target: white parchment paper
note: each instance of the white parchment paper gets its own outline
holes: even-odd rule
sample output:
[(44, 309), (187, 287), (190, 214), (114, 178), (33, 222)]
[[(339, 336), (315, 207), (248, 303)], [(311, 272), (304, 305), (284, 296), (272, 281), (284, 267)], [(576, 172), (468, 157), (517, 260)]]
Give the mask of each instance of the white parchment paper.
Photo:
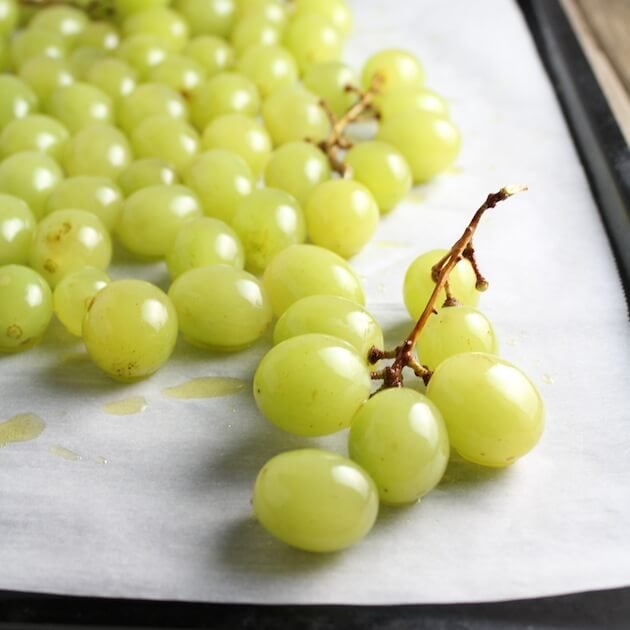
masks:
[[(344, 553), (321, 556), (294, 551), (269, 537), (251, 517), (249, 498), (255, 475), (266, 459), (284, 450), (316, 444), (345, 452), (345, 435), (312, 441), (286, 436), (258, 415), (249, 392), (210, 400), (179, 401), (163, 397), (161, 389), (200, 375), (229, 375), (249, 380), (269, 341), (237, 355), (212, 355), (180, 343), (168, 365), (148, 381), (124, 387), (111, 381), (87, 361), (67, 360), (82, 347), (55, 323), (40, 347), (22, 355), (0, 357), (0, 406), (2, 420), (22, 411), (38, 413), (48, 425), (37, 440), (0, 448), (0, 588), (70, 594), (236, 602), (348, 603), (414, 603), (495, 600), (619, 586), (630, 583), (630, 414), (628, 407), (630, 336), (623, 294), (602, 225), (561, 114), (518, 8), (505, 0), (427, 0), (417, 1), (353, 0), (356, 28), (346, 55), (355, 66), (378, 47), (404, 47), (417, 53), (426, 63), (429, 85), (446, 95), (465, 139), (456, 170), (413, 192), (402, 206), (382, 220), (374, 241), (352, 262), (365, 280), (369, 304), (394, 342), (400, 340), (411, 324), (402, 306), (401, 283), (407, 264), (422, 250), (451, 245), (486, 194), (507, 183), (526, 182), (531, 190), (488, 214), (476, 240), (481, 265), (492, 286), (481, 302), (500, 334), (503, 355), (524, 369), (539, 386), (547, 405), (547, 429), (538, 448), (507, 471), (492, 471), (453, 461), (442, 484), (418, 506), (383, 510), (371, 535)], [(143, 395), (149, 404), (145, 412), (127, 417), (105, 414), (102, 404), (133, 395)], [(113, 276), (136, 275), (167, 285), (163, 266), (116, 265)], [(50, 453), (55, 445), (80, 453), (82, 460), (70, 461)]]

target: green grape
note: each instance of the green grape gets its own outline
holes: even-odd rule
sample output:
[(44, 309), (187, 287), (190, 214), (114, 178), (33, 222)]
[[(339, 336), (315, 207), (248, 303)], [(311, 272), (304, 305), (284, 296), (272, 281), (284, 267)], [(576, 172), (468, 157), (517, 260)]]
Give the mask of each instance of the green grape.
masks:
[(241, 201), (232, 221), (232, 225), (244, 246), (247, 269), (253, 273), (262, 273), (273, 257), (280, 251), (293, 244), (303, 243), (306, 237), (306, 227), (303, 212), (293, 197), (284, 191), (271, 188), (256, 189)]
[(84, 127), (97, 123), (113, 124), (113, 107), (111, 98), (97, 87), (86, 83), (77, 82), (73, 84), (58, 87), (49, 96), (45, 104), (45, 112), (58, 119), (72, 132), (76, 132)]
[(243, 53), (238, 64), (238, 70), (255, 84), (260, 94), (264, 97), (268, 96), (275, 89), (283, 85), (296, 83), (298, 79), (298, 69), (293, 57), (284, 47), (272, 45), (258, 45), (247, 48)]
[(187, 21), (176, 12), (166, 7), (153, 7), (132, 14), (125, 18), (121, 28), (125, 38), (140, 34), (148, 34), (156, 37), (172, 50), (179, 51), (183, 49), (189, 37), (189, 29)]
[(64, 58), (67, 52), (67, 44), (62, 36), (54, 32), (48, 31), (41, 29), (29, 28), (17, 32), (13, 35), (10, 45), (10, 54), (13, 66), (17, 71), (29, 60), (35, 57), (41, 56), (45, 56), (53, 58)]
[(237, 55), (240, 55), (251, 46), (266, 45), (276, 45), (280, 43), (281, 39), (281, 32), (279, 26), (273, 23), (268, 21), (263, 17), (259, 15), (249, 15), (237, 21), (233, 30), (230, 36), (231, 43)]
[(539, 440), (543, 430), (544, 420), (543, 402), (536, 388), (523, 372), (508, 362), (491, 354), (479, 352), (457, 354), (443, 361), (433, 373), (427, 389), (427, 395), (439, 408), (445, 420), (451, 445), (464, 459), (484, 466), (497, 467), (508, 466), (531, 450)]
[(352, 14), (345, 0), (296, 0), (295, 5), (295, 15), (300, 15), (308, 13), (318, 13), (328, 20), (339, 32), (342, 37), (348, 37), (352, 29)]
[(206, 77), (205, 69), (198, 63), (194, 60), (182, 55), (170, 54), (162, 63), (149, 69), (146, 76), (149, 82), (165, 84), (185, 96), (190, 95), (203, 84)]
[(73, 273), (66, 275), (55, 288), (53, 294), (54, 311), (58, 319), (71, 334), (81, 337), (82, 323), (90, 303), (96, 294), (111, 282), (109, 277), (103, 270), (88, 266)]
[(238, 269), (243, 269), (245, 260), (243, 247), (236, 232), (227, 224), (221, 220), (210, 217), (201, 217), (188, 222), (178, 230), (174, 243), (166, 258), (167, 267), (170, 275), (173, 279), (190, 269), (219, 264), (230, 265)]
[(345, 162), (351, 169), (352, 177), (366, 187), (372, 194), (381, 212), (387, 212), (397, 205), (408, 193), (412, 185), (412, 176), (409, 165), (401, 153), (391, 145), (381, 141), (368, 141), (358, 143), (349, 150), (345, 157)]
[(82, 175), (93, 175), (107, 177), (115, 180), (119, 175), (132, 161), (131, 149), (126, 137), (118, 128), (104, 124), (92, 124), (79, 130), (65, 145), (62, 164), (67, 174), (71, 176)]
[(351, 344), (363, 359), (367, 360), (368, 353), (373, 346), (379, 349), (384, 349), (383, 335), (380, 326), (374, 317), (361, 305), (345, 298), (332, 295), (312, 295), (301, 299), (291, 305), (277, 321), (274, 331), (274, 345), (287, 339), (309, 333), (321, 333), (342, 339)]
[(314, 188), (308, 199), (304, 210), (309, 236), (313, 243), (327, 248), (344, 257), (350, 257), (359, 252), (372, 236), (378, 224), (379, 210), (374, 198), (368, 189), (360, 183), (346, 179), (334, 179), (322, 183)]
[(290, 338), (276, 345), (263, 357), (255, 373), (253, 387), (255, 401), (262, 414), (275, 425), (290, 433), (305, 436), (321, 436), (339, 431), (349, 426), (355, 413), (370, 395), (371, 380), (365, 358), (359, 356), (354, 347), (342, 340), (325, 334), (312, 333)]
[(329, 108), (340, 118), (357, 100), (357, 93), (346, 90), (346, 86), (357, 86), (358, 82), (353, 70), (343, 63), (335, 61), (330, 61), (311, 64), (304, 74), (303, 81), (306, 88), (324, 100)]
[(70, 6), (45, 6), (38, 10), (29, 23), (29, 29), (41, 29), (54, 32), (61, 36), (69, 45), (73, 45), (89, 23), (89, 19), (84, 11)]
[(271, 139), (263, 126), (254, 119), (242, 114), (226, 114), (213, 120), (204, 131), (202, 138), (202, 145), (205, 150), (220, 149), (230, 151), (240, 156), (247, 162), (256, 177), (263, 171), (272, 151)]
[(419, 183), (425, 182), (446, 169), (451, 165), (459, 154), (461, 139), (459, 131), (450, 120), (433, 114), (416, 110), (396, 115), (382, 123), (377, 134), (377, 139), (390, 143), (402, 153), (410, 166), (414, 182)]
[(419, 85), (404, 85), (375, 95), (373, 102), (374, 107), (379, 112), (381, 121), (390, 119), (398, 114), (410, 111), (420, 111), (435, 114), (444, 118), (448, 118), (449, 114), (448, 106), (445, 100), (435, 92)]
[(140, 189), (126, 199), (116, 227), (116, 235), (124, 247), (137, 256), (147, 258), (164, 257), (172, 248), (179, 228), (189, 221), (202, 215), (201, 205), (197, 197), (190, 189), (180, 185), (157, 185)]
[(379, 392), (362, 405), (352, 420), (348, 443), (350, 458), (366, 470), (377, 486), (380, 499), (385, 503), (397, 505), (415, 502), (434, 488), (441, 480), (449, 460), (449, 440), (445, 424), (439, 409), (427, 397), (412, 389), (404, 388), (394, 388)]
[(222, 150), (213, 150), (202, 153), (193, 160), (183, 174), (183, 180), (199, 197), (206, 215), (220, 219), (230, 224), (241, 200), (252, 192), (255, 184), (254, 177), (251, 169), (245, 160), (236, 154)]
[(253, 506), (256, 517), (267, 531), (290, 546), (312, 552), (334, 552), (348, 547), (356, 543), (370, 531), (378, 514), (378, 495), (374, 483), (362, 468), (351, 461), (334, 453), (313, 449), (303, 449), (282, 453), (267, 462), (257, 477), (253, 494)]
[(90, 303), (82, 325), (82, 335), (87, 351), (94, 362), (110, 376), (119, 381), (132, 382), (145, 378), (158, 370), (171, 356), (177, 337), (177, 316), (171, 300), (157, 287), (147, 282), (133, 279), (125, 279), (112, 282), (98, 292)]
[(239, 0), (237, 8), (237, 18), (240, 20), (254, 15), (263, 18), (283, 30), (288, 20), (287, 4), (279, 0)]
[(10, 56), (9, 41), (0, 36), (0, 73), (4, 73), (11, 70), (11, 63)]
[(484, 352), (492, 354), (498, 354), (498, 343), (491, 322), (479, 311), (469, 306), (454, 306), (439, 309), (437, 313), (429, 319), (421, 333), (418, 340), (420, 358), (423, 364), (434, 370), (439, 364), (450, 356), (464, 352)]
[(25, 266), (11, 264), (0, 267), (0, 352), (14, 352), (29, 349), (39, 341), (47, 329), (53, 312), (51, 291), (43, 278), (35, 271)]
[(112, 57), (105, 57), (92, 65), (87, 74), (87, 81), (101, 90), (115, 101), (130, 94), (134, 91), (137, 85), (137, 73), (130, 65), (119, 59)]
[(403, 86), (418, 87), (424, 84), (424, 71), (420, 62), (416, 57), (407, 51), (396, 49), (388, 49), (377, 52), (370, 57), (364, 65), (361, 76), (363, 87), (367, 89), (378, 74), (379, 80), (379, 92), (384, 93), (392, 89)]
[(87, 46), (104, 50), (104, 51), (111, 52), (117, 49), (120, 43), (120, 36), (115, 26), (106, 21), (90, 21), (78, 35), (76, 40), (78, 46)]
[(196, 127), (201, 131), (211, 122), (219, 116), (232, 113), (238, 113), (250, 116), (256, 116), (260, 107), (260, 101), (256, 87), (253, 82), (243, 75), (231, 72), (224, 72), (213, 77), (199, 87), (191, 97), (191, 118)]
[(137, 87), (134, 91), (120, 100), (118, 108), (118, 124), (127, 134), (131, 133), (135, 127), (147, 118), (156, 115), (167, 115), (179, 120), (188, 120), (188, 108), (186, 102), (181, 95), (168, 86), (154, 83), (146, 83)]
[(88, 176), (82, 175), (68, 178), (62, 181), (51, 193), (48, 197), (45, 204), (45, 213), (49, 214), (55, 211), (70, 208), (76, 208), (92, 213), (98, 217), (110, 233), (114, 228), (122, 208), (123, 199), (122, 192), (114, 182), (106, 177), (96, 176)]
[(301, 72), (305, 72), (311, 64), (320, 62), (335, 61), (339, 60), (342, 54), (343, 40), (339, 33), (323, 15), (311, 12), (307, 12), (296, 15), (287, 27), (283, 43), (294, 56)]
[(330, 131), (330, 123), (316, 96), (299, 85), (283, 85), (273, 91), (263, 103), (262, 112), (264, 123), (276, 147), (288, 142), (307, 139), (314, 142), (318, 142), (326, 138)]
[(176, 308), (181, 332), (188, 341), (194, 345), (227, 351), (237, 350), (249, 346), (260, 338), (269, 327), (272, 317), (271, 308), (263, 287), (258, 279), (245, 271), (228, 265), (220, 264), (190, 269), (176, 278), (169, 290), (169, 296)]
[(234, 21), (236, 8), (235, 0), (175, 0), (174, 7), (189, 24), (192, 35), (211, 35), (225, 37), (231, 32)]
[(230, 45), (223, 39), (212, 35), (201, 35), (191, 39), (184, 49), (183, 54), (198, 63), (205, 71), (208, 78), (230, 69), (234, 64), (234, 52)]
[[(411, 262), (406, 272), (403, 285), (403, 293), (405, 305), (412, 319), (417, 320), (424, 309), (435, 287), (435, 283), (432, 277), (432, 267), (440, 261), (449, 251), (440, 249), (427, 252), (419, 256)], [(460, 260), (449, 275), (449, 284), (452, 296), (465, 306), (476, 306), (479, 299), (479, 292), (475, 289), (476, 277), (471, 265), (467, 260)], [(441, 289), (436, 302), (436, 307), (441, 307), (446, 300), (446, 292)]]
[(129, 196), (136, 191), (150, 186), (163, 185), (173, 185), (181, 183), (179, 178), (172, 165), (165, 161), (157, 158), (144, 158), (133, 162), (121, 173), (118, 179), (118, 183), (122, 190), (125, 196)]
[(311, 295), (334, 295), (347, 298), (361, 305), (365, 305), (365, 298), (359, 278), (345, 260), (330, 250), (310, 244), (301, 244), (288, 247), (276, 255), (265, 270), (263, 281), (269, 295), (275, 316), (280, 316), (294, 302)]
[(36, 112), (38, 107), (38, 98), (31, 88), (22, 80), (14, 76), (3, 74), (0, 77), (0, 129), (2, 129), (12, 120), (25, 117), (32, 113)]
[(79, 270), (86, 266), (91, 266), (105, 271), (110, 263), (112, 246), (110, 237), (106, 228), (97, 216), (90, 212), (77, 209), (62, 209), (53, 212), (42, 219), (37, 226), (31, 247), (29, 262), (30, 266), (43, 276), (53, 288), (68, 274)]
[(153, 35), (145, 34), (137, 34), (123, 39), (116, 51), (116, 55), (124, 61), (141, 75), (145, 74), (153, 67), (163, 62), (170, 53), (168, 46), (161, 40)]
[(0, 136), (0, 153), (3, 157), (24, 151), (38, 151), (49, 155), (56, 159), (60, 157), (66, 143), (70, 136), (69, 132), (62, 124), (52, 117), (38, 114), (33, 114), (23, 118), (15, 119), (5, 126)]
[(11, 35), (18, 23), (19, 9), (16, 0), (0, 0), (0, 37), (5, 37)]
[(169, 162), (179, 171), (186, 167), (199, 151), (199, 138), (196, 130), (184, 121), (175, 119), (165, 115), (150, 116), (134, 128), (131, 137), (132, 146), (136, 156), (140, 158), (155, 157)]
[(37, 219), (43, 215), (44, 204), (47, 197), (63, 179), (63, 172), (55, 160), (48, 155), (35, 151), (24, 151), (5, 158), (0, 164), (0, 191), (23, 199), (29, 206)]
[(35, 217), (28, 206), (23, 200), (13, 196), (0, 193), (0, 265), (15, 264), (21, 265), (26, 264), (36, 223)]
[(75, 78), (80, 81), (85, 81), (92, 67), (97, 63), (107, 57), (107, 52), (100, 48), (88, 46), (82, 46), (74, 49), (67, 58), (67, 63)]
[(266, 185), (284, 190), (296, 198), (301, 207), (305, 206), (308, 197), (314, 188), (319, 184), (330, 179), (331, 171), (328, 159), (324, 153), (317, 147), (310, 143), (302, 141), (296, 141), (285, 144), (273, 151), (264, 171), (264, 177)]
[(39, 99), (45, 100), (57, 87), (69, 85), (75, 82), (75, 78), (66, 59), (61, 59), (42, 56), (36, 56), (24, 63), (19, 70), (19, 76), (33, 91)]
[(134, 13), (143, 11), (148, 9), (161, 7), (159, 8), (167, 7), (171, 2), (171, 0), (113, 0), (114, 7), (116, 15), (124, 18)]

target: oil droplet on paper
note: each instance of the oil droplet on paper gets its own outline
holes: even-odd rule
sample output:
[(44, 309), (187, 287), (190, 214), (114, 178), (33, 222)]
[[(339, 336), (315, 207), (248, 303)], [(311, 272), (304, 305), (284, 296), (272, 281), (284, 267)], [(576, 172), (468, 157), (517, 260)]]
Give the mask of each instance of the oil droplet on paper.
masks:
[(182, 384), (176, 386), (163, 389), (162, 392), (165, 396), (182, 399), (205, 398), (216, 397), (234, 394), (242, 390), (246, 387), (246, 383), (240, 379), (232, 377), (198, 377), (190, 380)]
[(62, 458), (69, 461), (78, 461), (82, 459), (81, 455), (62, 446), (58, 445), (54, 445), (48, 448), (49, 453)]
[(62, 363), (69, 364), (80, 363), (89, 361), (89, 355), (85, 352), (78, 351), (76, 352), (70, 352), (62, 356), (61, 361)]
[(553, 384), (554, 382), (553, 378), (548, 374), (543, 374), (542, 379), (543, 383), (548, 384)]
[(130, 415), (140, 413), (146, 409), (147, 405), (145, 398), (141, 396), (136, 396), (114, 401), (103, 405), (103, 409), (108, 413), (114, 415)]
[(12, 443), (28, 441), (36, 438), (41, 434), (45, 427), (44, 421), (37, 415), (31, 413), (17, 414), (4, 422), (0, 423), (0, 448)]
[(96, 463), (102, 465), (104, 465), (108, 463), (108, 461), (105, 457), (101, 456), (97, 456), (96, 459)]

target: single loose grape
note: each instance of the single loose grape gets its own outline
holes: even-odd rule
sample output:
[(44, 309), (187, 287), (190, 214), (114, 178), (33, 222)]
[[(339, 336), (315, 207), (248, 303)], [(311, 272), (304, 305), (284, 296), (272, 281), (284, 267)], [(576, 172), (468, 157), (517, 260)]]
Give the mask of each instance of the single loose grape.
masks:
[(35, 271), (25, 266), (11, 264), (0, 267), (0, 352), (14, 352), (29, 349), (39, 341), (48, 327), (53, 312), (51, 291), (45, 280)]
[(76, 40), (77, 46), (88, 46), (101, 49), (108, 52), (116, 50), (120, 43), (120, 36), (115, 26), (107, 21), (89, 21), (78, 35)]
[(255, 515), (265, 529), (288, 545), (311, 552), (332, 552), (346, 548), (356, 543), (368, 533), (375, 522), (378, 511), (378, 496), (374, 483), (366, 473), (355, 463), (334, 453), (312, 449), (303, 449), (283, 453), (269, 460), (261, 470), (255, 483), (253, 501)]
[(0, 265), (15, 264), (21, 265), (26, 264), (36, 223), (36, 219), (27, 204), (21, 199), (14, 196), (0, 193)]
[(179, 177), (171, 164), (161, 159), (155, 158), (144, 158), (133, 162), (126, 167), (120, 175), (118, 179), (118, 183), (126, 197), (137, 191), (150, 186), (161, 185), (174, 185), (180, 183)]
[(33, 28), (28, 28), (17, 32), (13, 35), (10, 45), (10, 54), (13, 68), (18, 70), (28, 61), (33, 58), (40, 56), (45, 56), (58, 59), (63, 58), (66, 54), (69, 46), (62, 36), (54, 32)]
[(256, 45), (248, 48), (244, 51), (238, 62), (238, 70), (255, 84), (262, 97), (266, 97), (274, 90), (283, 85), (296, 83), (298, 79), (298, 70), (294, 59), (290, 52), (281, 46), (271, 45)]
[(278, 344), (286, 339), (309, 333), (322, 333), (345, 340), (352, 345), (363, 359), (367, 360), (368, 353), (373, 346), (382, 350), (384, 346), (383, 336), (380, 326), (374, 317), (361, 305), (345, 298), (332, 295), (312, 295), (299, 300), (291, 305), (278, 320), (274, 329), (274, 344)]
[(54, 311), (57, 317), (66, 329), (75, 336), (81, 336), (83, 320), (89, 305), (94, 296), (110, 282), (109, 277), (103, 270), (88, 266), (65, 276), (54, 289), (53, 296)]
[(89, 355), (98, 366), (114, 379), (129, 382), (145, 378), (155, 372), (167, 361), (173, 350), (177, 336), (177, 316), (172, 302), (159, 288), (145, 281), (130, 279), (113, 281), (96, 294), (89, 306), (82, 325), (82, 337)]
[(240, 269), (227, 265), (219, 264), (199, 268), (189, 269), (176, 278), (168, 291), (177, 311), (180, 329), (185, 338), (194, 345), (227, 351), (237, 350), (251, 345), (263, 335), (271, 323), (272, 313), (264, 288), (256, 277)]
[(71, 45), (77, 42), (78, 37), (85, 29), (90, 22), (85, 12), (77, 8), (69, 6), (45, 6), (38, 10), (29, 23), (29, 29), (33, 28), (46, 30), (55, 32), (59, 35)]
[(230, 41), (237, 55), (239, 56), (252, 46), (270, 46), (279, 44), (281, 40), (281, 30), (279, 26), (267, 20), (263, 17), (259, 15), (249, 15), (237, 21), (233, 30), (230, 36)]
[(306, 88), (324, 100), (329, 108), (340, 118), (357, 100), (357, 93), (347, 90), (347, 86), (357, 86), (358, 82), (354, 72), (349, 66), (337, 61), (314, 63), (304, 73), (303, 82)]
[(0, 129), (3, 129), (12, 120), (25, 117), (37, 111), (38, 103), (38, 99), (35, 93), (26, 82), (14, 76), (7, 74), (2, 74), (0, 77)]
[(183, 49), (189, 37), (189, 29), (187, 21), (175, 11), (165, 7), (153, 7), (133, 13), (124, 19), (122, 26), (122, 31), (125, 37), (141, 34), (148, 34), (156, 37), (172, 50), (179, 51)]
[(122, 60), (114, 57), (106, 57), (94, 63), (89, 70), (87, 74), (87, 81), (100, 89), (115, 101), (133, 92), (137, 85), (137, 73), (129, 64)]
[(411, 111), (421, 111), (435, 114), (448, 119), (449, 111), (446, 101), (437, 93), (427, 88), (420, 86), (404, 85), (375, 95), (373, 105), (378, 112), (382, 121), (387, 120), (400, 113)]
[(97, 123), (113, 124), (113, 106), (111, 98), (100, 89), (90, 84), (77, 82), (69, 85), (64, 85), (57, 88), (51, 93), (46, 102), (45, 109), (48, 114), (58, 119), (72, 132), (76, 132), (84, 127)]
[(5, 126), (0, 136), (0, 153), (3, 157), (24, 151), (37, 151), (48, 154), (55, 159), (59, 159), (70, 136), (69, 131), (58, 121), (51, 117), (39, 114), (32, 114), (23, 118), (14, 119)]
[(210, 35), (202, 35), (193, 38), (189, 41), (184, 49), (183, 54), (197, 63), (203, 68), (209, 78), (219, 73), (230, 69), (234, 64), (235, 59), (233, 50), (229, 44), (222, 38)]
[(402, 86), (409, 86), (413, 87), (422, 86), (424, 82), (424, 71), (418, 59), (407, 51), (396, 49), (389, 49), (379, 51), (371, 56), (364, 65), (361, 77), (364, 88), (369, 88), (377, 76), (379, 92), (383, 93)]
[(356, 411), (369, 397), (371, 381), (366, 362), (349, 343), (329, 335), (313, 333), (290, 338), (274, 346), (261, 360), (255, 373), (253, 388), (256, 404), (263, 415), (275, 425), (290, 433), (306, 436), (321, 436), (339, 431), (349, 426)]
[(212, 35), (226, 37), (232, 29), (236, 11), (236, 0), (175, 0), (174, 5), (175, 10), (182, 15), (190, 26), (191, 35)]
[(284, 43), (287, 48), (294, 56), (301, 71), (305, 72), (312, 63), (338, 60), (341, 56), (343, 48), (343, 39), (339, 33), (323, 15), (311, 12), (307, 12), (296, 15), (287, 27), (284, 39)]
[(244, 268), (245, 258), (243, 247), (236, 232), (227, 224), (221, 220), (210, 217), (201, 217), (188, 222), (178, 230), (173, 246), (167, 255), (166, 260), (170, 276), (174, 279), (189, 269), (218, 264), (227, 264), (239, 269)]
[(405, 504), (415, 502), (434, 488), (440, 481), (448, 464), (450, 447), (446, 427), (439, 409), (425, 396), (414, 390), (406, 388), (393, 388), (377, 393), (361, 406), (352, 420), (348, 443), (350, 457), (367, 471), (376, 484), (381, 501), (390, 504)]
[(51, 58), (46, 56), (40, 55), (29, 60), (20, 67), (19, 76), (33, 91), (43, 102), (57, 87), (69, 85), (75, 82), (75, 77), (67, 60), (58, 58)]
[(157, 37), (149, 34), (137, 34), (124, 39), (116, 51), (116, 56), (120, 58), (124, 61), (142, 76), (143, 76), (153, 67), (158, 65), (164, 61), (171, 52), (167, 44)]
[(359, 278), (345, 260), (330, 250), (314, 245), (302, 244), (288, 247), (275, 256), (265, 270), (263, 280), (271, 301), (274, 313), (279, 316), (292, 304), (302, 298), (312, 295), (335, 295), (347, 298), (362, 305), (365, 305), (365, 298)]
[(352, 14), (345, 0), (296, 0), (295, 5), (295, 14), (298, 15), (309, 13), (318, 13), (328, 20), (339, 32), (342, 37), (348, 37), (352, 29)]
[(482, 465), (493, 467), (504, 467), (510, 465), (533, 448), (541, 437), (544, 424), (543, 402), (536, 388), (523, 372), (508, 362), (491, 354), (476, 352), (455, 355), (441, 362), (431, 377), (426, 394), (439, 408), (445, 420), (451, 445), (464, 459)]
[(184, 96), (188, 96), (201, 86), (206, 78), (206, 72), (204, 68), (194, 60), (183, 55), (171, 54), (161, 63), (149, 69), (147, 73), (146, 77), (149, 82), (160, 83), (167, 85)]

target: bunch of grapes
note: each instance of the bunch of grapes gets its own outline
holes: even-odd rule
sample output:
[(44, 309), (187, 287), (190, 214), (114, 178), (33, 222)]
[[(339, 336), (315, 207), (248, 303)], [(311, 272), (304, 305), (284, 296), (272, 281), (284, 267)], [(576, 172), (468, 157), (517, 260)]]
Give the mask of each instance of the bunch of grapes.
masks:
[[(416, 183), (425, 182), (452, 165), (461, 140), (443, 99), (424, 85), (424, 70), (414, 55), (395, 49), (377, 52), (367, 60), (359, 77), (339, 59), (352, 22), (345, 0), (119, 0), (0, 0), (0, 313), (0, 352), (25, 351), (41, 340), (54, 313), (67, 330), (82, 339), (92, 360), (113, 379), (129, 382), (149, 377), (170, 358), (179, 332), (193, 345), (231, 352), (250, 346), (263, 336), (276, 316), (273, 345), (254, 375), (254, 398), (263, 415), (283, 430), (303, 436), (321, 436), (349, 428), (349, 458), (315, 449), (283, 453), (264, 466), (254, 486), (254, 510), (263, 526), (289, 544), (312, 551), (331, 551), (351, 545), (370, 530), (381, 502), (399, 505), (416, 501), (439, 483), (453, 446), (466, 459), (487, 466), (507, 466), (534, 446), (542, 431), (542, 403), (534, 386), (518, 369), (496, 357), (497, 344), (491, 324), (474, 306), (486, 284), (475, 261), (471, 238), (483, 213), (514, 192), (506, 189), (489, 197), (454, 248), (423, 253), (408, 269), (403, 298), (416, 325), (401, 346), (386, 352), (379, 323), (365, 308), (362, 284), (347, 261), (370, 241), (381, 215), (393, 209)], [(110, 281), (113, 238), (139, 260), (165, 260), (172, 282), (167, 294), (149, 282), (132, 278)], [(402, 384), (404, 368), (427, 384), (426, 394)], [(369, 120), (370, 138), (352, 134), (353, 122)]]

